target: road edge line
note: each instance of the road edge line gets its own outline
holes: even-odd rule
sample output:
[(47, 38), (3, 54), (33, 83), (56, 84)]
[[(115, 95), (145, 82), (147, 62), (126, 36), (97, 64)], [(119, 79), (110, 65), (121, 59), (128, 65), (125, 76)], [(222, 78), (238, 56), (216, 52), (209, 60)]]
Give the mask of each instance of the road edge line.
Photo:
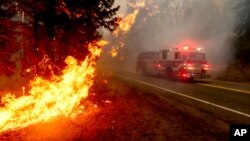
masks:
[(196, 101), (210, 105), (221, 109), (235, 113), (246, 117), (250, 118), (250, 114), (245, 113), (229, 108), (223, 106), (207, 101), (201, 99), (186, 95), (182, 93), (171, 90), (164, 88), (161, 87), (156, 85), (145, 82), (138, 80), (128, 77), (119, 75), (118, 74), (114, 74), (112, 75), (116, 75), (116, 76), (131, 80), (137, 82), (142, 83), (142, 84), (157, 88), (168, 92), (173, 93), (177, 95), (181, 95), (180, 96), (188, 98)]
[(209, 84), (207, 84), (197, 83), (197, 84), (205, 86), (210, 87), (221, 89), (232, 91), (239, 92), (247, 94), (250, 94), (250, 92), (248, 91), (242, 90), (231, 88), (221, 86), (217, 86)]

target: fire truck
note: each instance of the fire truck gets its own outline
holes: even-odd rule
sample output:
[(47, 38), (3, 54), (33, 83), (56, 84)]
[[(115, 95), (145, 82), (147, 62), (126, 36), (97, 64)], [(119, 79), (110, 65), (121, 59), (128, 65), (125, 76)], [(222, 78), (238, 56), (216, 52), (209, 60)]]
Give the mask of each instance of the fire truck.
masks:
[(208, 73), (209, 69), (210, 66), (208, 64), (206, 59), (206, 55), (202, 48), (196, 48), (188, 46), (184, 46), (176, 48), (163, 49), (159, 51), (145, 52), (140, 53), (137, 57), (136, 70), (137, 72), (141, 72), (143, 74), (150, 75), (154, 75), (164, 77), (170, 79), (177, 79), (188, 80), (192, 81), (195, 78), (209, 78), (210, 74)]

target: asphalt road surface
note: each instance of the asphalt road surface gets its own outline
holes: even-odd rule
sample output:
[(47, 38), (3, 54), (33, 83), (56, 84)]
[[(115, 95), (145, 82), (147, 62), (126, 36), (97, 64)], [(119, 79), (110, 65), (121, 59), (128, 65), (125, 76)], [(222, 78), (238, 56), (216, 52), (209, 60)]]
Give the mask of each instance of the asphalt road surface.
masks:
[(113, 75), (123, 80), (134, 87), (140, 87), (148, 90), (162, 97), (175, 99), (176, 100), (188, 104), (201, 110), (205, 112), (211, 113), (221, 119), (227, 121), (232, 124), (250, 124), (250, 85), (244, 84), (227, 82), (212, 80), (195, 80), (194, 82), (190, 83), (179, 81), (174, 81), (168, 80), (161, 78), (152, 76), (148, 76), (134, 73), (122, 72), (112, 72)]

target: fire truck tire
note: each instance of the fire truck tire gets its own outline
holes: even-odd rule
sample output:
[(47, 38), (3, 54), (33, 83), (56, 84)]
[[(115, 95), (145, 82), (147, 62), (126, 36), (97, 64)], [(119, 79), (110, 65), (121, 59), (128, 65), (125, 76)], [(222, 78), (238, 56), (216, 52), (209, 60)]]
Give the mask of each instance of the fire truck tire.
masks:
[(174, 79), (174, 72), (172, 68), (167, 68), (165, 72), (165, 77), (168, 79), (172, 79), (170, 80)]
[(188, 82), (192, 83), (194, 79), (195, 78), (190, 77), (192, 78), (188, 78)]
[(142, 66), (141, 69), (141, 73), (145, 75), (146, 74), (147, 74), (146, 66)]

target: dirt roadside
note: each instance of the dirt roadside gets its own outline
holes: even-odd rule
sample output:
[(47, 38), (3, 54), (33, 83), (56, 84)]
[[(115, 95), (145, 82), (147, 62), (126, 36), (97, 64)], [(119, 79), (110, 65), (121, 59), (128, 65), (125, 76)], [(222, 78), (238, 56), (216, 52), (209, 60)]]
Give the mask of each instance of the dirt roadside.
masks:
[(120, 81), (107, 75), (104, 75), (97, 77), (95, 84), (92, 88), (90, 96), (81, 103), (85, 106), (85, 112), (74, 119), (60, 118), (47, 123), (43, 123), (31, 126), (20, 130), (6, 132), (0, 134), (0, 140), (26, 140), (30, 141), (39, 140), (66, 140), (91, 140), (100, 141), (109, 140), (132, 141), (140, 140), (141, 141), (146, 141), (185, 140), (210, 140), (228, 140), (228, 124), (222, 120), (218, 119), (192, 107), (184, 105), (170, 99), (164, 99), (146, 91), (136, 88), (127, 86), (125, 82)]

